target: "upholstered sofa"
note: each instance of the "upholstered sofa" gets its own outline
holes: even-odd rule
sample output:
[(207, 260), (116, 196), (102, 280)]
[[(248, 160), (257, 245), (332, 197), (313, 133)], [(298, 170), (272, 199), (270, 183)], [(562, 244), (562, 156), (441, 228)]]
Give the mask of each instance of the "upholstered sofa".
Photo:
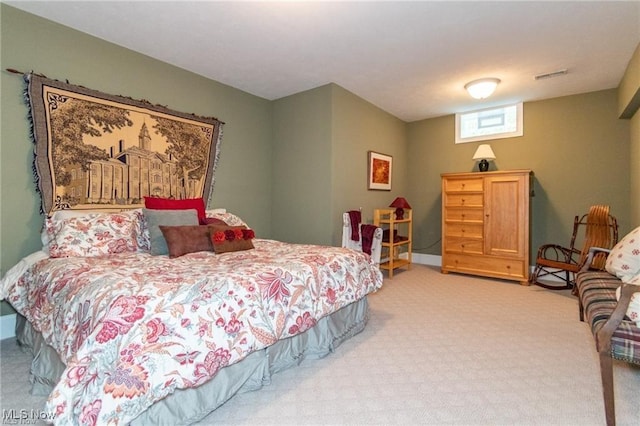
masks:
[[(619, 260), (622, 256), (605, 249), (591, 248), (585, 267), (576, 275), (576, 288), (579, 301), (580, 319), (589, 325), (594, 336), (597, 350), (599, 355), (606, 419), (607, 426), (615, 426), (615, 414), (613, 372), (613, 359), (640, 365), (640, 322), (637, 306), (640, 302), (640, 285), (628, 284), (640, 280), (638, 273), (620, 278), (611, 267), (615, 260), (610, 257), (615, 256)], [(588, 266), (595, 255), (603, 252), (608, 253), (607, 270), (591, 270)], [(640, 252), (636, 249), (631, 249), (632, 254), (640, 259)], [(634, 259), (631, 263), (632, 269), (637, 266)], [(627, 246), (629, 249), (629, 238), (625, 237)], [(636, 232), (636, 237), (640, 237), (640, 232)]]

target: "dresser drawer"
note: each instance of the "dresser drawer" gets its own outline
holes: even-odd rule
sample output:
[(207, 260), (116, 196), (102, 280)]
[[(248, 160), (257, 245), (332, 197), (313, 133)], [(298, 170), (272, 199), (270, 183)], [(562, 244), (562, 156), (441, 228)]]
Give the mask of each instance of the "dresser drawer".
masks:
[(458, 206), (462, 207), (464, 206), (483, 207), (483, 194), (479, 193), (471, 193), (467, 194), (459, 193), (445, 193), (445, 205), (448, 207), (453, 207)]
[(452, 271), (466, 272), (480, 275), (509, 278), (520, 278), (525, 279), (529, 276), (525, 272), (525, 264), (523, 260), (498, 258), (488, 256), (478, 256), (459, 254), (447, 254), (443, 259), (443, 268)]
[(445, 237), (445, 245), (444, 250), (448, 253), (460, 253), (479, 254), (483, 254), (483, 248), (484, 244), (482, 239), (469, 238), (455, 237)]
[(483, 223), (483, 208), (463, 208), (453, 207), (447, 209), (444, 214), (446, 222), (452, 221), (459, 222), (468, 222)]
[(480, 239), (483, 238), (483, 228), (482, 224), (464, 223), (450, 223), (445, 225), (445, 235), (448, 237), (461, 237), (476, 238)]
[(445, 192), (463, 192), (467, 191), (476, 192), (483, 192), (483, 178), (465, 178), (463, 179), (446, 179), (445, 181), (444, 188)]

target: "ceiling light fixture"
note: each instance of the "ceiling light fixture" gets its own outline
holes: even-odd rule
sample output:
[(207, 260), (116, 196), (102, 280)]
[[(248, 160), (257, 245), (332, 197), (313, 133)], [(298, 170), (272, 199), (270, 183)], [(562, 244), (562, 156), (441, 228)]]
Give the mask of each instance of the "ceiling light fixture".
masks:
[(468, 82), (464, 87), (473, 98), (478, 99), (484, 99), (490, 96), (495, 90), (500, 81), (498, 78), (484, 78)]

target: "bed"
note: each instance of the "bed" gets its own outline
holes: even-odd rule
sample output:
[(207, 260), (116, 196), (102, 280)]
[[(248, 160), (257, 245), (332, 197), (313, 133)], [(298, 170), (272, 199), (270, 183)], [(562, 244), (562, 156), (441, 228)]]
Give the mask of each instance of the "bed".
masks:
[[(84, 222), (64, 238), (87, 254), (85, 234), (94, 235), (91, 244), (104, 246), (109, 255), (57, 256), (65, 251), (43, 239), (45, 250), (26, 257), (3, 277), (0, 295), (18, 311), (17, 340), (35, 355), (31, 370), (34, 393), (50, 394), (44, 410), (55, 424), (190, 424), (199, 420), (237, 393), (257, 389), (268, 383), (273, 374), (297, 364), (307, 357), (324, 357), (345, 340), (363, 330), (368, 319), (367, 295), (382, 287), (382, 275), (368, 255), (345, 248), (292, 244), (250, 237), (252, 248), (226, 252), (196, 251), (173, 257), (151, 254), (144, 246), (145, 219), (137, 210), (109, 224), (124, 228), (129, 242), (116, 241)], [(50, 225), (61, 239), (60, 223), (70, 223), (69, 218)], [(242, 221), (230, 214), (221, 214), (226, 223)], [(247, 228), (245, 224), (234, 223), (230, 228)]]

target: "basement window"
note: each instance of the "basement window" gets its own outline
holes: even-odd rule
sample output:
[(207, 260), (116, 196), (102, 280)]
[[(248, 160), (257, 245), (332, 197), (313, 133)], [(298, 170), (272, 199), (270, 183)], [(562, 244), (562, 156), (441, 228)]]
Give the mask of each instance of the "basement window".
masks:
[(522, 136), (523, 134), (523, 103), (489, 108), (456, 114), (455, 119), (455, 143), (462, 143)]

